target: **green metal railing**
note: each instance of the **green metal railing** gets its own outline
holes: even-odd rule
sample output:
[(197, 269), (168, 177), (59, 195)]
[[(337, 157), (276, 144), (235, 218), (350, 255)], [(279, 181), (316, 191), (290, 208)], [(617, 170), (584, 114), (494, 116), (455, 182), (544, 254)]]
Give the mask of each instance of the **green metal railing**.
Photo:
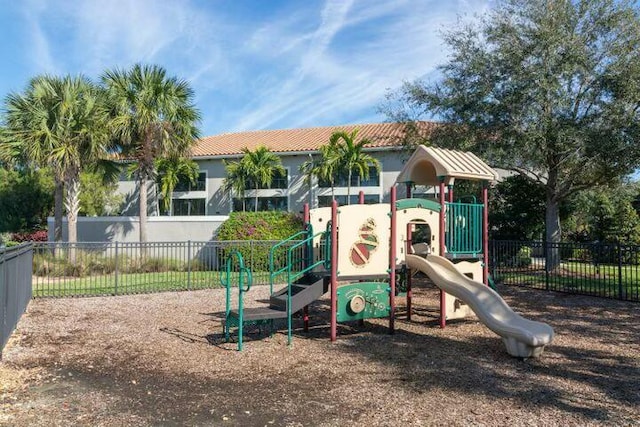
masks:
[[(291, 300), (292, 295), (291, 290), (293, 282), (307, 273), (312, 271), (317, 267), (321, 265), (325, 265), (325, 259), (321, 259), (315, 262), (310, 262), (311, 258), (309, 252), (311, 250), (314, 239), (318, 237), (322, 238), (327, 232), (321, 232), (314, 235), (310, 233), (310, 236), (294, 245), (289, 248), (287, 252), (287, 265), (285, 266), (287, 277), (287, 312), (288, 346), (292, 341), (292, 323)], [(298, 247), (306, 246), (308, 248), (306, 253), (301, 257), (293, 259), (293, 255)], [(294, 268), (298, 266), (300, 268)]]
[(447, 252), (453, 255), (464, 255), (477, 256), (482, 253), (482, 229), (483, 205), (475, 203), (446, 202), (446, 228), (445, 243), (447, 247)]
[[(269, 252), (269, 278), (270, 294), (274, 293), (273, 292), (273, 286), (275, 281), (277, 277), (283, 274), (287, 271), (287, 265), (281, 268), (277, 268), (276, 263), (276, 254), (279, 248), (281, 248), (287, 244), (287, 243), (307, 237), (310, 231), (304, 230), (299, 232), (298, 232), (272, 246)], [(289, 252), (290, 246), (287, 250), (287, 254)]]
[(239, 250), (234, 250), (228, 257), (226, 261), (226, 267), (224, 273), (220, 271), (220, 281), (226, 288), (226, 299), (225, 322), (224, 330), (226, 342), (229, 342), (230, 336), (231, 291), (233, 274), (234, 259), (237, 259), (237, 282), (239, 291), (238, 302), (238, 350), (241, 351), (243, 346), (243, 313), (244, 309), (243, 298), (243, 294), (250, 290), (252, 283), (252, 277), (251, 270), (245, 266), (242, 255)]

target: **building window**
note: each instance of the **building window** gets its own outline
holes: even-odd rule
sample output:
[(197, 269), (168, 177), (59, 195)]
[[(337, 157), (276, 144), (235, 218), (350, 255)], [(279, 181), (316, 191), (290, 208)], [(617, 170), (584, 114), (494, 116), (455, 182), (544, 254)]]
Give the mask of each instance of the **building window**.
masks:
[(193, 199), (172, 199), (173, 216), (186, 216), (205, 215), (205, 198), (195, 198)]
[(200, 172), (195, 182), (192, 183), (190, 180), (184, 178), (180, 178), (174, 189), (174, 192), (204, 191), (206, 191), (206, 172)]
[[(183, 216), (206, 215), (206, 190), (207, 172), (199, 172), (196, 180), (192, 183), (188, 178), (180, 177), (170, 196), (171, 202), (168, 210), (166, 209), (162, 200), (163, 195), (158, 194), (159, 204), (159, 214), (163, 216)], [(160, 177), (158, 177), (157, 184), (157, 189), (160, 189), (161, 185)]]
[[(375, 167), (371, 166), (369, 168), (369, 179), (360, 178), (358, 174), (354, 172), (351, 178), (351, 187), (376, 187), (380, 185), (380, 178), (378, 170)], [(335, 177), (334, 187), (348, 187), (348, 174), (341, 174)], [(331, 183), (327, 181), (323, 180), (319, 180), (318, 184), (320, 188), (331, 188)]]
[[(288, 211), (288, 201), (287, 197), (273, 196), (275, 197), (258, 197), (258, 211)], [(245, 197), (245, 206), (246, 211), (255, 211), (255, 197)], [(242, 198), (233, 198), (233, 211), (242, 211), (243, 207)]]
[[(280, 173), (276, 170), (275, 172), (270, 186), (258, 185), (258, 189), (288, 189), (288, 170), (285, 169), (284, 173)], [(251, 190), (256, 189), (253, 181), (247, 181), (245, 184), (245, 190)]]
[[(376, 204), (380, 202), (379, 195), (375, 194), (364, 194), (364, 204)], [(318, 207), (327, 207), (331, 206), (332, 198), (331, 196), (318, 196)], [(339, 206), (347, 205), (347, 195), (336, 195), (335, 198)], [(359, 195), (350, 195), (351, 204), (358, 204), (359, 200)]]

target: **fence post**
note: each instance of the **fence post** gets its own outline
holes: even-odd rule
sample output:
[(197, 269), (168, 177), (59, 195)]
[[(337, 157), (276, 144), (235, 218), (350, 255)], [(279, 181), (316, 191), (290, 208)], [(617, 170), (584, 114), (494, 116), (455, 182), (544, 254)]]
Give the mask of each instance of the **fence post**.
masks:
[(549, 273), (549, 255), (548, 257), (550, 243), (545, 239), (543, 243), (544, 245), (544, 250), (545, 272), (545, 291), (549, 291), (550, 287), (549, 278), (550, 280)]
[(617, 243), (618, 255), (618, 296), (620, 300), (624, 300), (624, 290), (622, 276), (622, 267), (623, 263), (622, 252), (622, 245), (619, 243)]
[(118, 241), (116, 241), (115, 244), (115, 266), (114, 271), (115, 275), (114, 282), (114, 294), (117, 295), (118, 287)]
[(250, 267), (248, 268), (253, 269), (254, 269), (254, 261), (253, 263), (254, 255), (254, 244), (253, 246), (254, 241), (253, 239), (249, 241), (250, 243)]
[(187, 290), (191, 290), (190, 282), (191, 280), (191, 240), (188, 240), (187, 243)]

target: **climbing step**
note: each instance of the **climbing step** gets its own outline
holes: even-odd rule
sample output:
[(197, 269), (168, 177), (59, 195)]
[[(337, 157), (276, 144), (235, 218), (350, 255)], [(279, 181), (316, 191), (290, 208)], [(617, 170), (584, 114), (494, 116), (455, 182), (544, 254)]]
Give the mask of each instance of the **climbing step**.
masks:
[[(245, 308), (243, 311), (243, 321), (246, 322), (282, 318), (286, 318), (287, 314), (286, 311), (275, 309), (268, 307), (254, 307), (252, 308)], [(238, 310), (230, 310), (229, 316), (238, 319)]]

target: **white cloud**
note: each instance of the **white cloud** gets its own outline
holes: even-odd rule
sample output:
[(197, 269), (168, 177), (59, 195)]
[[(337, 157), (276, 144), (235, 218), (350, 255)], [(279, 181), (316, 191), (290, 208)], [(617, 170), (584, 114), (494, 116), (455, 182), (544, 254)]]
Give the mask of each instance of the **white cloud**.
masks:
[(375, 113), (387, 89), (396, 87), (404, 81), (427, 75), (447, 57), (438, 34), (440, 30), (451, 28), (458, 14), (471, 14), (484, 11), (489, 0), (475, 0), (443, 2), (436, 0), (343, 0), (327, 0), (323, 3), (292, 1), (275, 10), (262, 5), (268, 13), (240, 14), (241, 8), (218, 2), (193, 2), (178, 0), (84, 0), (80, 2), (49, 2), (42, 0), (29, 0), (24, 7), (30, 42), (24, 53), (33, 63), (36, 72), (82, 72), (96, 78), (104, 69), (116, 66), (126, 67), (136, 62), (156, 63), (191, 82), (197, 94), (197, 102), (204, 114), (204, 133), (265, 128), (326, 125), (382, 118)]
[(58, 72), (58, 66), (53, 57), (48, 39), (42, 28), (38, 19), (38, 13), (45, 9), (45, 5), (39, 1), (26, 2), (22, 11), (27, 25), (29, 42), (31, 49), (30, 53), (28, 57), (33, 68), (34, 74), (47, 73), (54, 74)]
[[(357, 115), (367, 119), (378, 116), (374, 113), (389, 88), (398, 87), (404, 80), (412, 80), (433, 72), (434, 68), (445, 60), (446, 53), (438, 32), (452, 27), (459, 15), (472, 15), (484, 11), (488, 5), (485, 0), (462, 2), (421, 2), (407, 1), (385, 2), (327, 2), (319, 14), (318, 27), (311, 32), (296, 32), (290, 21), (283, 21), (280, 27), (275, 23), (269, 24), (268, 31), (261, 29), (253, 37), (260, 37), (262, 48), (271, 56), (274, 51), (283, 52), (276, 43), (278, 39), (295, 40), (287, 46), (287, 63), (294, 65), (287, 74), (281, 75), (277, 86), (259, 88), (252, 101), (243, 109), (232, 128), (238, 130), (262, 128), (307, 126), (345, 123), (345, 117), (351, 118)], [(273, 49), (265, 45), (269, 41), (274, 44)]]

